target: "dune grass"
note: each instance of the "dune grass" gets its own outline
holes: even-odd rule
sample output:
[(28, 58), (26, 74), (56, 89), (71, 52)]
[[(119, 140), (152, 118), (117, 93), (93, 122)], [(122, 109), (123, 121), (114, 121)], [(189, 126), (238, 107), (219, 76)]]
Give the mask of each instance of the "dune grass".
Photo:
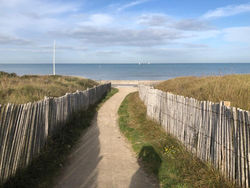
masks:
[(102, 99), (100, 103), (89, 107), (88, 111), (80, 111), (74, 114), (72, 117), (59, 133), (48, 139), (47, 145), (43, 149), (37, 158), (35, 158), (27, 168), (17, 171), (16, 175), (7, 180), (4, 184), (0, 184), (0, 187), (7, 188), (48, 188), (53, 187), (57, 178), (60, 174), (63, 168), (67, 162), (67, 157), (71, 154), (77, 143), (83, 134), (87, 127), (89, 127), (95, 115), (98, 110), (103, 104), (108, 99), (118, 92), (118, 89), (112, 88), (112, 90)]
[(132, 93), (125, 98), (119, 109), (119, 124), (121, 132), (125, 135), (132, 144), (133, 149), (137, 154), (139, 163), (148, 173), (157, 177), (160, 187), (168, 188), (169, 187), (205, 187), (216, 187), (220, 188), (227, 187), (234, 187), (231, 183), (226, 181), (219, 173), (210, 166), (202, 162), (191, 154), (187, 152), (180, 142), (170, 135), (166, 133), (160, 125), (146, 118), (146, 107), (139, 98), (138, 93)]
[(250, 74), (243, 74), (241, 75), (231, 75), (219, 76), (197, 77), (181, 77), (168, 80), (160, 83), (155, 88), (168, 92), (174, 93), (174, 94), (186, 96), (195, 98), (199, 100), (208, 100), (214, 102), (226, 101), (230, 101), (232, 106), (240, 108), (246, 110), (250, 111)]
[(99, 84), (93, 80), (74, 77), (69, 76), (65, 76), (55, 75), (57, 76), (47, 75), (43, 76), (33, 75), (18, 76), (14, 73), (9, 74), (4, 72), (0, 72), (0, 104), (13, 103), (20, 104), (24, 103), (37, 101), (42, 99), (46, 96), (53, 97), (58, 97), (66, 94), (67, 93), (74, 92), (77, 90), (84, 90), (92, 87)]

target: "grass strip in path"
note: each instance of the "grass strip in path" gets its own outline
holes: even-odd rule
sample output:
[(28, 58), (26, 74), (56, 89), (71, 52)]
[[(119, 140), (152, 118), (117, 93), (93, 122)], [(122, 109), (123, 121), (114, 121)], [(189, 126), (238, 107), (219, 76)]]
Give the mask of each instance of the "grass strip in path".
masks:
[(119, 109), (119, 124), (121, 132), (126, 136), (131, 143), (134, 150), (137, 154), (139, 163), (148, 173), (157, 177), (161, 187), (216, 187), (220, 188), (227, 187), (234, 187), (231, 183), (226, 181), (218, 172), (208, 165), (205, 164), (185, 150), (180, 142), (170, 135), (166, 133), (160, 125), (146, 118), (146, 108), (140, 99), (137, 92), (128, 95), (124, 100)]
[(100, 103), (92, 106), (86, 111), (82, 111), (75, 113), (70, 121), (64, 127), (58, 134), (48, 139), (48, 143), (37, 158), (33, 160), (29, 166), (25, 169), (19, 170), (14, 177), (10, 178), (4, 185), (0, 185), (0, 187), (15, 188), (35, 188), (37, 187), (42, 188), (46, 188), (53, 187), (54, 180), (59, 174), (67, 159), (67, 156), (71, 153), (72, 149), (80, 138), (86, 128), (89, 127), (94, 116), (103, 103), (116, 93), (119, 91), (113, 88)]

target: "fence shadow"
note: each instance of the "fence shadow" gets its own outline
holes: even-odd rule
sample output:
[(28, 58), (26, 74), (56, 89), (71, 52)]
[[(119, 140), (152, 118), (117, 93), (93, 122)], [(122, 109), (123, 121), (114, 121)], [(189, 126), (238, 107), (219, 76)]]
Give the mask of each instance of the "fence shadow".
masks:
[(58, 178), (56, 187), (61, 188), (66, 187), (64, 188), (70, 187), (74, 188), (81, 187), (97, 187), (97, 182), (98, 172), (96, 168), (98, 164), (101, 160), (103, 156), (99, 156), (100, 151), (99, 130), (97, 123), (97, 112), (91, 125), (85, 132), (71, 154), (68, 159), (68, 163), (64, 169), (60, 177)]
[[(155, 188), (159, 188), (160, 187), (157, 178), (158, 173), (161, 166), (162, 161), (160, 157), (153, 147), (151, 146), (144, 146), (141, 150), (138, 157), (138, 162), (140, 166), (140, 167), (133, 176), (131, 180), (130, 187), (131, 188), (142, 188), (146, 187), (151, 188), (151, 187)], [(142, 178), (146, 176), (148, 177), (147, 179), (143, 178), (145, 179)], [(144, 174), (147, 173), (147, 175)]]

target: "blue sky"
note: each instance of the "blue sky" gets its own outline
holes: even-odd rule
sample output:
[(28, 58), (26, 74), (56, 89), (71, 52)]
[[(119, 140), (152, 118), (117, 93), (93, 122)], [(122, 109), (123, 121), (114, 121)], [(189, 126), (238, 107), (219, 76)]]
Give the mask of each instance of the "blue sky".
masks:
[(52, 45), (55, 38), (57, 45), (57, 63), (137, 63), (141, 62), (162, 63), (224, 63), (233, 62), (237, 63), (246, 62), (250, 63), (250, 1), (240, 0), (212, 0), (208, 1), (188, 0), (105, 0), (56, 0), (52, 1), (42, 0), (0, 0), (0, 63), (51, 63), (52, 57)]

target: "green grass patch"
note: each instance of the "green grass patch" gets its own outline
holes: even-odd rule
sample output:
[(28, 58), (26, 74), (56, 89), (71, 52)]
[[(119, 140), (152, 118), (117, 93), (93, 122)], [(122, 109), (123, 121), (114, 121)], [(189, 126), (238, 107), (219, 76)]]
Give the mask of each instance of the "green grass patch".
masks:
[(57, 76), (49, 75), (42, 76), (34, 75), (30, 75), (18, 76), (14, 73), (9, 74), (4, 72), (0, 72), (0, 104), (12, 103), (19, 104), (30, 102), (38, 101), (39, 100), (44, 99), (44, 96), (53, 97), (57, 97), (65, 95), (67, 93), (71, 93), (77, 90), (85, 90), (94, 86), (99, 84), (92, 80), (88, 79), (84, 79), (79, 77), (65, 76), (55, 75)]
[(249, 96), (250, 90), (250, 74), (243, 74), (241, 75), (231, 75), (219, 76), (197, 77), (181, 77), (168, 80), (160, 83), (155, 88), (168, 92), (189, 97), (192, 97), (202, 101), (203, 100), (208, 100), (214, 102), (226, 101), (230, 101), (232, 106), (240, 108), (246, 110), (250, 111), (250, 94)]
[(138, 93), (132, 93), (127, 96), (122, 103), (119, 109), (119, 124), (121, 132), (125, 135), (132, 144), (133, 149), (137, 154), (139, 164), (150, 174), (156, 176), (159, 182), (160, 186), (165, 188), (172, 187), (219, 187), (217, 188), (226, 187), (234, 187), (231, 183), (226, 181), (218, 172), (208, 165), (202, 162), (187, 151), (177, 139), (166, 133), (160, 125), (146, 118), (146, 108), (139, 98)]
[(92, 106), (86, 111), (82, 111), (75, 113), (69, 121), (58, 134), (48, 139), (47, 145), (45, 147), (37, 158), (35, 158), (27, 168), (17, 171), (16, 175), (10, 178), (4, 185), (0, 185), (0, 187), (13, 188), (33, 188), (37, 187), (40, 188), (44, 188), (53, 187), (54, 180), (56, 179), (65, 163), (68, 156), (84, 132), (87, 127), (91, 125), (91, 122), (98, 109), (102, 106), (102, 104), (118, 91), (117, 89), (112, 89), (100, 103)]

